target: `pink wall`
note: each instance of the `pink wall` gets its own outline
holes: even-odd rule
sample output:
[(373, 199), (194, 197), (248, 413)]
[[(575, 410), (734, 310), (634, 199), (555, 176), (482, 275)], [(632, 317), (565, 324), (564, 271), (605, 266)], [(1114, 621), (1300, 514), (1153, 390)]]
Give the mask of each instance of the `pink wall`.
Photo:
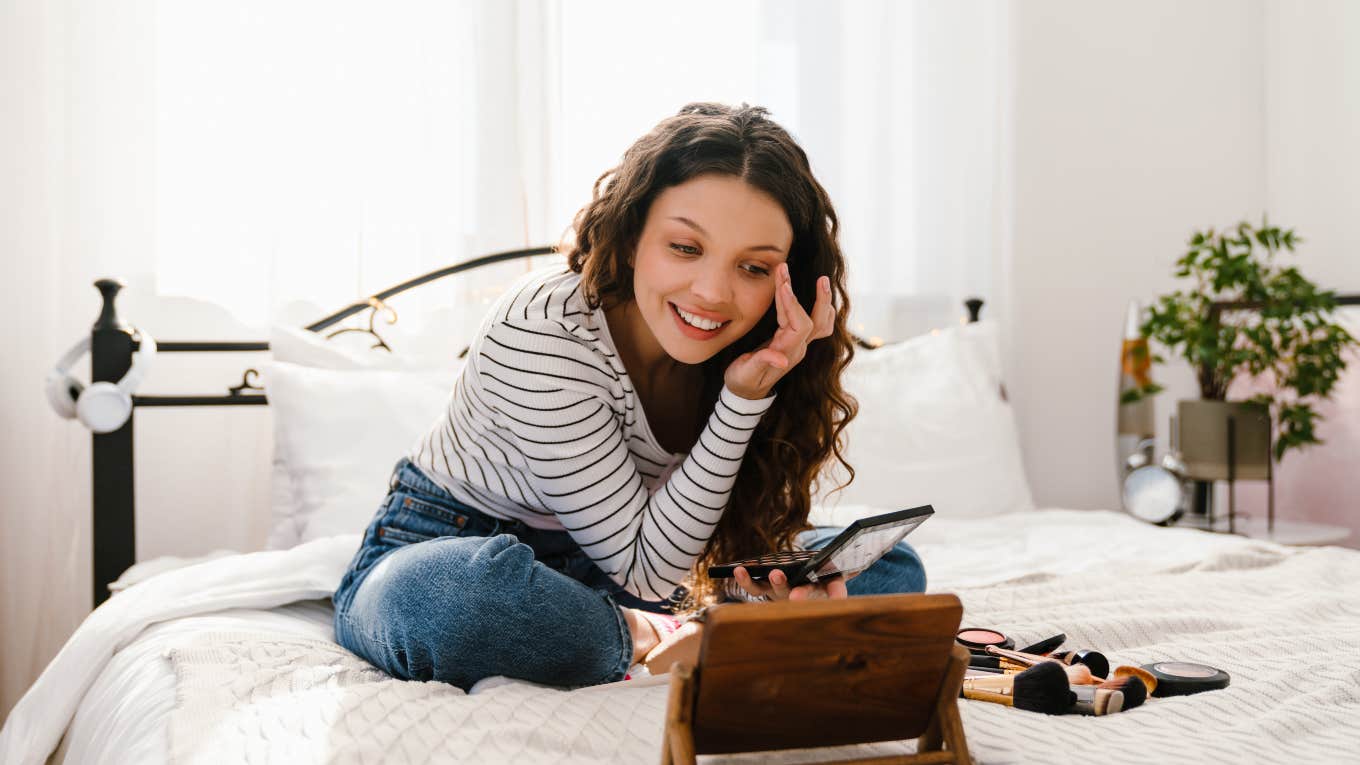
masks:
[[(1330, 400), (1314, 408), (1325, 418), (1318, 428), (1318, 436), (1325, 444), (1289, 451), (1276, 466), (1276, 518), (1315, 522), (1347, 527), (1353, 531), (1343, 546), (1360, 549), (1360, 353), (1348, 356), (1348, 364)], [(1237, 500), (1239, 510), (1264, 519), (1267, 509), (1267, 491), (1265, 482), (1248, 481), (1238, 485)], [(1345, 323), (1351, 332), (1360, 336), (1360, 309), (1345, 309)], [(1236, 383), (1230, 390), (1229, 399), (1244, 398), (1262, 387)]]

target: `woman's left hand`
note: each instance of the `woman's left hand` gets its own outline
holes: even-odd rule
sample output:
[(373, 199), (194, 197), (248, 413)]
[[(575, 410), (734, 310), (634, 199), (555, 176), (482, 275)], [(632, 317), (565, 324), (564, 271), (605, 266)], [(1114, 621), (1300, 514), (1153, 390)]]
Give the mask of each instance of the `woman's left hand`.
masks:
[(816, 299), (811, 314), (804, 310), (794, 293), (787, 263), (780, 263), (776, 270), (774, 303), (778, 325), (773, 337), (755, 350), (741, 355), (725, 369), (724, 382), (731, 391), (741, 397), (754, 400), (767, 397), (776, 382), (804, 358), (809, 343), (830, 336), (834, 330), (836, 312), (833, 304), (830, 279), (821, 275), (816, 281)]
[(841, 575), (815, 583), (805, 584), (790, 588), (785, 574), (779, 570), (772, 571), (766, 582), (755, 582), (743, 565), (735, 569), (735, 577), (739, 585), (748, 593), (759, 596), (766, 596), (773, 600), (801, 600), (823, 598), (848, 598), (847, 584), (858, 572), (845, 576)]

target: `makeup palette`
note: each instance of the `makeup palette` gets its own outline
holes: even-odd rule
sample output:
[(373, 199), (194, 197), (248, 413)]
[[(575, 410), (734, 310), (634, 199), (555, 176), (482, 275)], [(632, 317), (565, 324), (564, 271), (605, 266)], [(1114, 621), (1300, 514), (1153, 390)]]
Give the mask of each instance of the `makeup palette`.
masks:
[(1158, 697), (1185, 695), (1228, 687), (1231, 678), (1225, 671), (1209, 666), (1191, 662), (1179, 661), (1164, 661), (1142, 665), (1142, 668), (1152, 674), (1157, 680), (1157, 685), (1152, 695)]
[(985, 628), (967, 627), (960, 630), (955, 637), (957, 643), (973, 652), (980, 653), (985, 653), (987, 646), (993, 646), (1005, 649), (1013, 649), (1015, 645), (1014, 640), (998, 631)]

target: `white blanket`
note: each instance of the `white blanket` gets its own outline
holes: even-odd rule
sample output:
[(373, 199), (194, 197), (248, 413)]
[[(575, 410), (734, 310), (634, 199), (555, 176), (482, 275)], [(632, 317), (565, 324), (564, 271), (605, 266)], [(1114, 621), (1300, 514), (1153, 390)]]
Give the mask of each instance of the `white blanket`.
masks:
[[(931, 520), (912, 537), (927, 564), (931, 590), (959, 593), (968, 625), (1000, 627), (1022, 642), (1065, 631), (1069, 646), (1098, 648), (1122, 664), (1177, 658), (1211, 664), (1233, 674), (1230, 688), (1195, 696), (1152, 700), (1141, 708), (1106, 718), (1048, 717), (980, 702), (961, 702), (970, 748), (979, 762), (1340, 761), (1360, 747), (1360, 553), (1333, 548), (1295, 549), (1237, 538), (1147, 527), (1116, 513), (1045, 510), (1003, 518), (965, 521)], [(438, 683), (403, 683), (383, 676), (332, 643), (269, 633), (201, 634), (172, 650), (180, 700), (170, 719), (171, 752), (181, 762), (360, 762), (381, 756), (426, 762), (638, 762), (658, 759), (666, 692), (664, 676), (569, 691), (514, 681), (485, 681), (471, 696)], [(150, 623), (232, 607), (266, 608), (330, 593), (358, 543), (355, 536), (319, 540), (290, 550), (222, 558), (156, 577), (123, 591), (90, 616), (15, 709), (0, 736), (0, 762), (39, 763), (53, 750), (82, 694), (112, 654)], [(809, 761), (831, 757), (833, 750), (806, 750), (767, 755), (704, 759), (708, 762)], [(836, 749), (842, 756), (910, 751), (909, 742)]]

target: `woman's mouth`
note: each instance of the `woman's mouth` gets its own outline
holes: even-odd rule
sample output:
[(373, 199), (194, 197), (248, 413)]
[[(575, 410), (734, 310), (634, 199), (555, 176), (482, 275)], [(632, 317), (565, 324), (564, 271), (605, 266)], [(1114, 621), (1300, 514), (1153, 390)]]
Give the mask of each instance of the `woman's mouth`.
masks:
[(706, 340), (717, 336), (730, 321), (712, 319), (681, 309), (673, 303), (667, 302), (673, 317), (682, 333), (689, 337), (699, 340)]

